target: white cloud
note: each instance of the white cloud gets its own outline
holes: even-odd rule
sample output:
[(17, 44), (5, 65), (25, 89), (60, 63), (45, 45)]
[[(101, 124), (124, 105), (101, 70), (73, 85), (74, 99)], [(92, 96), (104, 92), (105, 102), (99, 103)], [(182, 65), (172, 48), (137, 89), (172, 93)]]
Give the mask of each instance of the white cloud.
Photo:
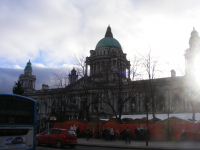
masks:
[(18, 65), (14, 65), (10, 68), (19, 69), (23, 69)]
[[(168, 60), (169, 64), (165, 69), (166, 73), (173, 69), (181, 68), (184, 71), (184, 50), (188, 48), (189, 37), (193, 27), (200, 32), (200, 15), (200, 11), (198, 7), (200, 2), (197, 0), (175, 0), (170, 0), (166, 1), (162, 0), (153, 0), (149, 1), (143, 0), (113, 0), (109, 1), (105, 0), (98, 1), (88, 0), (81, 1), (77, 0), (61, 0), (57, 1), (53, 0), (31, 0), (27, 1), (23, 0), (17, 1), (8, 0), (6, 1), (0, 1), (0, 68), (1, 78), (1, 83), (12, 79), (9, 86), (12, 87), (13, 82), (17, 80), (20, 74), (18, 71), (14, 72), (15, 76), (1, 68), (20, 68), (24, 69), (29, 58), (33, 65), (34, 72), (37, 78), (36, 87), (39, 88), (43, 82), (47, 83), (50, 78), (48, 74), (58, 67), (59, 69), (68, 71), (74, 66), (75, 62), (74, 55), (79, 54), (89, 55), (89, 51), (95, 47), (99, 40), (104, 37), (108, 25), (110, 24), (114, 36), (120, 43), (129, 60), (137, 51), (141, 53), (146, 53), (151, 48), (153, 54), (159, 56), (162, 64)], [(45, 73), (45, 76), (39, 72)]]

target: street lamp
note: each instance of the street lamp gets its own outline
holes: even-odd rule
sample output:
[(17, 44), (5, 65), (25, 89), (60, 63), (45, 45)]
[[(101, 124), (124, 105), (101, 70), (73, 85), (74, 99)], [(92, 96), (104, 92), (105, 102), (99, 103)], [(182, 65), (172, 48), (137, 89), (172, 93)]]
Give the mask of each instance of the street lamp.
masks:
[[(39, 103), (37, 101), (37, 107), (36, 105), (37, 113), (37, 122), (39, 120), (40, 121), (40, 116), (38, 115), (39, 109)], [(39, 134), (40, 130), (40, 124), (41, 124), (39, 121), (39, 126), (37, 131)]]
[(169, 104), (168, 107), (168, 125), (167, 138), (168, 141), (171, 140), (169, 128)]
[[(170, 138), (171, 134), (169, 128), (169, 119), (170, 107), (169, 108), (170, 104), (169, 103), (168, 108), (168, 125), (167, 138), (168, 141), (171, 140), (171, 136)], [(171, 108), (171, 113), (173, 111), (173, 107), (174, 107), (172, 103)]]
[[(94, 107), (94, 113), (97, 113), (97, 127), (96, 134), (96, 138), (99, 138), (99, 111), (97, 106), (95, 109)], [(100, 111), (101, 114), (103, 112), (103, 108), (101, 108)]]
[(146, 146), (148, 146), (148, 135), (149, 137), (148, 132), (148, 111), (150, 108), (150, 103), (146, 103), (146, 107), (147, 115), (147, 125), (146, 129), (147, 127), (146, 138)]
[(63, 105), (61, 109), (62, 117), (62, 129), (63, 127), (63, 122), (64, 118), (63, 120), (64, 116), (64, 109)]

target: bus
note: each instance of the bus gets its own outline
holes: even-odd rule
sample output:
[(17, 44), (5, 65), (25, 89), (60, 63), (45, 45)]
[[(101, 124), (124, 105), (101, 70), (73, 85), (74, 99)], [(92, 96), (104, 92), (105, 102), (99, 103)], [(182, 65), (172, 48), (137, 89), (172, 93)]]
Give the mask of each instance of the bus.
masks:
[(0, 150), (2, 149), (7, 150), (16, 150), (14, 149), (21, 150), (36, 150), (36, 134), (37, 130), (36, 101), (32, 99), (23, 96), (12, 94), (0, 94)]

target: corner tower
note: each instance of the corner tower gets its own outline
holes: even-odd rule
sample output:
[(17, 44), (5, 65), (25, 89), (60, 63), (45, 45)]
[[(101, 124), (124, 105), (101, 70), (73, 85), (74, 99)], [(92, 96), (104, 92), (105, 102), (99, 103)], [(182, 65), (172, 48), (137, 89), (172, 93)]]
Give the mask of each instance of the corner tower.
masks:
[(194, 65), (196, 57), (198, 54), (199, 56), (200, 50), (200, 38), (197, 31), (196, 31), (194, 27), (192, 33), (191, 31), (191, 36), (189, 40), (189, 48), (186, 50), (185, 55), (185, 60), (186, 64), (184, 65), (186, 65), (185, 69), (186, 67), (185, 73), (186, 75), (190, 75), (194, 73), (195, 71), (195, 63)]
[(69, 78), (69, 84), (71, 84), (75, 83), (78, 79), (78, 75), (76, 70), (74, 69), (76, 68), (73, 68), (70, 75), (70, 72), (68, 76)]
[(35, 88), (36, 76), (34, 75), (32, 75), (32, 70), (33, 72), (32, 68), (30, 60), (29, 59), (29, 63), (28, 61), (27, 64), (24, 70), (24, 74), (21, 74), (19, 78), (20, 84), (21, 82), (22, 88), (26, 91), (35, 90)]
[(90, 76), (96, 76), (100, 75), (100, 74), (104, 76), (106, 73), (109, 74), (109, 80), (116, 80), (114, 79), (118, 78), (119, 74), (123, 76), (124, 79), (129, 79), (130, 81), (130, 61), (127, 60), (126, 55), (123, 51), (121, 46), (119, 42), (114, 38), (110, 26), (108, 26), (107, 29), (105, 36), (105, 37), (100, 40), (97, 44), (95, 48), (95, 50), (90, 50), (90, 57), (86, 57), (86, 75), (88, 75), (88, 65), (90, 68)]

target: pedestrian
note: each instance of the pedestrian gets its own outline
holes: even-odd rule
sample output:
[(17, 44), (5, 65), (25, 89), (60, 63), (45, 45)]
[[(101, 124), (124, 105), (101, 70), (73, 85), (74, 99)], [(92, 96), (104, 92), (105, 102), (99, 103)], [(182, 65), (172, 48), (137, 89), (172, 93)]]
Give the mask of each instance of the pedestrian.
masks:
[(103, 139), (107, 140), (106, 139), (106, 137), (107, 127), (106, 127), (103, 132)]
[(40, 129), (40, 133), (43, 132), (43, 126), (41, 124)]
[(115, 142), (115, 130), (113, 129), (114, 132), (113, 139)]
[(126, 140), (126, 133), (127, 129), (124, 129), (122, 132), (122, 139), (125, 140)]
[(128, 141), (130, 145), (130, 131), (128, 127), (127, 126), (126, 135), (126, 145)]
[(90, 133), (89, 126), (86, 131), (86, 136), (88, 142), (90, 135)]
[(80, 137), (80, 130), (78, 126), (77, 126), (76, 130), (77, 138)]
[(44, 125), (42, 130), (45, 131), (46, 129), (45, 125)]
[(101, 135), (102, 133), (102, 139), (104, 139), (104, 126), (102, 129)]
[(110, 133), (110, 139), (111, 141), (114, 140), (114, 130), (111, 126)]
[(106, 129), (106, 141), (110, 140), (110, 131), (108, 127)]

